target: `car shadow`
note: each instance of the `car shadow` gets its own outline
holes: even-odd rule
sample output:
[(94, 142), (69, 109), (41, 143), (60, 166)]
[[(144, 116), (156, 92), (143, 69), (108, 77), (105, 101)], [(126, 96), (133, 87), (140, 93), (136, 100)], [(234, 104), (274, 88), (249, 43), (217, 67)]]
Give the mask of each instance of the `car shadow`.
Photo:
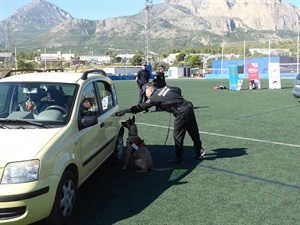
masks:
[[(103, 164), (95, 172), (78, 190), (77, 203), (77, 207), (74, 215), (68, 225), (97, 224), (106, 225), (110, 225), (134, 216), (141, 212), (157, 199), (169, 188), (175, 185), (184, 185), (188, 182), (183, 182), (184, 178), (190, 173), (204, 160), (213, 160), (218, 158), (235, 157), (246, 155), (246, 148), (234, 149), (222, 148), (213, 150), (212, 153), (208, 153), (203, 160), (196, 160), (192, 159), (194, 152), (194, 148), (190, 146), (185, 147), (184, 151), (185, 163), (177, 165), (169, 165), (166, 161), (174, 156), (174, 146), (147, 145), (152, 155), (155, 168), (166, 168), (173, 167), (173, 170), (157, 171), (150, 171), (146, 173), (137, 173), (132, 162), (126, 170), (121, 169), (123, 165), (113, 165), (108, 161)], [(43, 225), (41, 222), (34, 225)]]
[[(115, 223), (138, 214), (142, 211), (158, 198), (163, 193), (169, 188), (174, 185), (183, 185), (186, 183), (180, 181), (191, 172), (201, 161), (196, 161), (193, 163), (186, 163), (179, 165), (175, 165), (172, 170), (160, 171), (150, 171), (146, 173), (139, 173), (131, 166), (125, 170), (121, 169), (122, 165), (114, 166), (109, 163), (103, 164), (82, 186), (78, 192), (78, 203), (76, 212), (69, 224), (97, 224), (106, 225)], [(174, 165), (167, 164), (166, 160), (174, 156), (174, 146), (158, 146), (150, 145), (148, 147), (152, 155), (155, 168), (168, 168)], [(194, 152), (194, 149), (191, 147), (184, 150)]]

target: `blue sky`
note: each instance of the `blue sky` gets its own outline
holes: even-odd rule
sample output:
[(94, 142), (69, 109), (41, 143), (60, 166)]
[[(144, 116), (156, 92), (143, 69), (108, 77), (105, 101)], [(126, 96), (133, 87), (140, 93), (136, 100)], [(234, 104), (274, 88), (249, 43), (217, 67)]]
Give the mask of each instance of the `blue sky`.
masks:
[[(46, 0), (71, 14), (75, 18), (91, 19), (92, 20), (110, 18), (121, 16), (134, 15), (141, 11), (145, 6), (146, 0)], [(0, 0), (0, 21), (4, 20), (11, 15), (15, 13), (18, 9), (27, 4), (33, 0)], [(298, 7), (300, 7), (300, 0), (285, 0), (285, 1)], [(162, 0), (153, 0), (153, 4), (157, 4), (162, 3)], [(219, 1), (215, 0), (213, 1)]]

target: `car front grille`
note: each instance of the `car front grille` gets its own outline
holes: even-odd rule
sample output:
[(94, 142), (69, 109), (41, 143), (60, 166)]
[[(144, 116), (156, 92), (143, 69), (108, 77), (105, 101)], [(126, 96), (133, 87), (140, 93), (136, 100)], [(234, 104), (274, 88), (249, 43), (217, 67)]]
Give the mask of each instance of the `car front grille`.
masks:
[(26, 207), (24, 206), (22, 207), (16, 207), (12, 208), (0, 209), (0, 221), (3, 220), (11, 219), (14, 218), (18, 217), (22, 215), (26, 212)]

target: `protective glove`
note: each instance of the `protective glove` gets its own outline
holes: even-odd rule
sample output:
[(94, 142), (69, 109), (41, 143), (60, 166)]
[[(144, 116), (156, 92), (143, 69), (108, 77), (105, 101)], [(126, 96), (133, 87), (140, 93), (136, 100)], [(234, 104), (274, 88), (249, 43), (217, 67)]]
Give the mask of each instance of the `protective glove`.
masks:
[(116, 116), (120, 116), (118, 117), (125, 115), (127, 113), (126, 110), (121, 110), (117, 112), (116, 111)]

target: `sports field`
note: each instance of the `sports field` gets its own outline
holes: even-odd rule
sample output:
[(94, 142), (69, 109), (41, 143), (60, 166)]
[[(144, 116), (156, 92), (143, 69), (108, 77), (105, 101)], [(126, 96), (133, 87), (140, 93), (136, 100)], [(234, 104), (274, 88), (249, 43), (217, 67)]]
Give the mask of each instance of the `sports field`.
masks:
[[(175, 166), (173, 171), (139, 173), (135, 173), (131, 167), (124, 171), (118, 166), (113, 166), (107, 162), (79, 189), (77, 213), (70, 224), (90, 225), (94, 224), (101, 225), (117, 224), (122, 225), (192, 225), (196, 224), (211, 225), (293, 225), (300, 224), (300, 101), (292, 96), (292, 90), (293, 80), (282, 80), (282, 90), (268, 90), (268, 80), (262, 80), (262, 89), (248, 91), (246, 81), (241, 91), (213, 90), (214, 86), (224, 85), (228, 87), (228, 80), (191, 79), (166, 79), (168, 85), (181, 87), (184, 97), (193, 102), (203, 144), (208, 153), (202, 161), (196, 161), (191, 158), (195, 151), (190, 138), (187, 134), (185, 141), (185, 155), (186, 163)], [(136, 118), (139, 134), (145, 141), (153, 156), (155, 166), (159, 168), (168, 167), (166, 160), (174, 156), (174, 144), (172, 135), (173, 119), (169, 113), (163, 112), (137, 113)], [(138, 90), (134, 81), (115, 81), (121, 107), (125, 108), (137, 103), (138, 95)], [(165, 145), (169, 125), (171, 125), (170, 133)], [(123, 119), (128, 119), (132, 114), (126, 114)]]

